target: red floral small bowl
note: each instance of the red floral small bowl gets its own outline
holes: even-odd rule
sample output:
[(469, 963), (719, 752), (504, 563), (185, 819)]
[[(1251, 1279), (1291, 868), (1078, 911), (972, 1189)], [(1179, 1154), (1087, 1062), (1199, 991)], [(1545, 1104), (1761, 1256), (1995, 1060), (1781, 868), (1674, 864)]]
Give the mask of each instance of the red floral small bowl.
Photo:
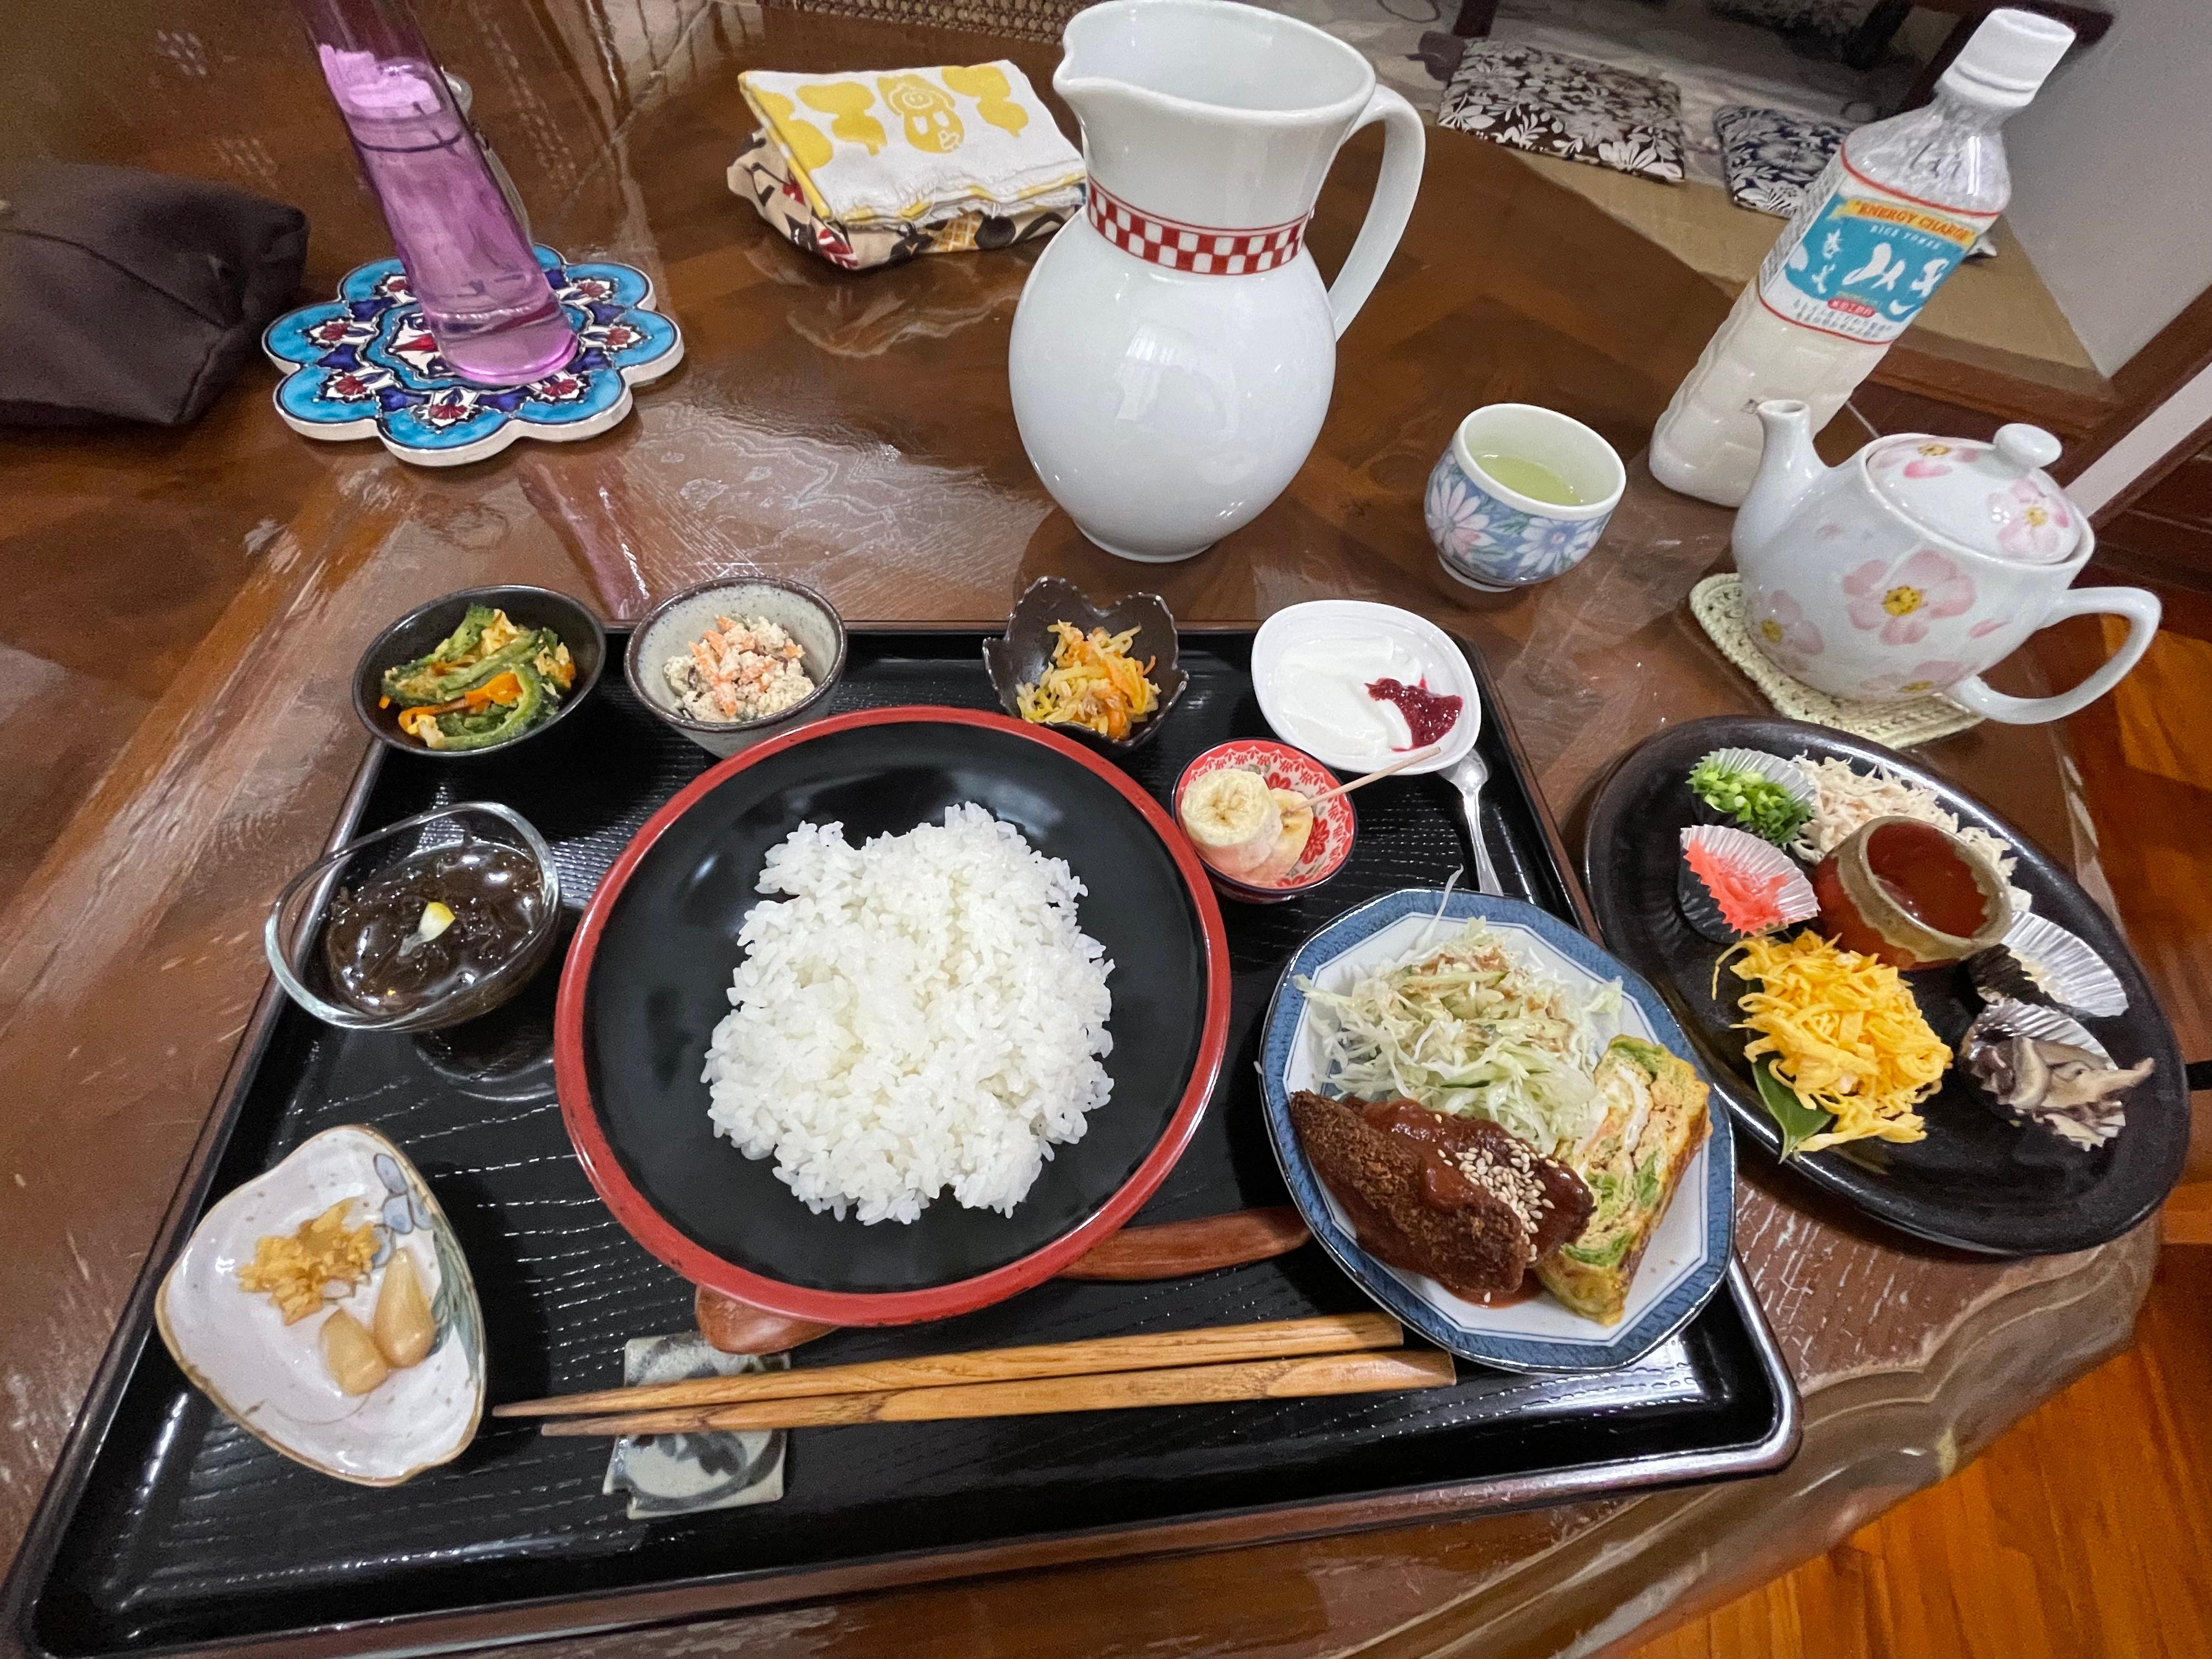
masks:
[[(1218, 893), (1227, 899), (1255, 903), (1279, 903), (1311, 890), (1334, 877), (1346, 864), (1356, 836), (1356, 817), (1349, 796), (1337, 795), (1315, 809), (1313, 827), (1300, 858), (1280, 882), (1262, 886), (1232, 878), (1206, 864), (1206, 873)], [(1312, 799), (1336, 787), (1340, 781), (1326, 765), (1306, 753), (1278, 742), (1249, 738), (1231, 741), (1200, 753), (1185, 768), (1176, 786), (1173, 804), (1179, 827), (1184, 794), (1194, 779), (1231, 768), (1256, 771), (1272, 789), (1289, 790)]]

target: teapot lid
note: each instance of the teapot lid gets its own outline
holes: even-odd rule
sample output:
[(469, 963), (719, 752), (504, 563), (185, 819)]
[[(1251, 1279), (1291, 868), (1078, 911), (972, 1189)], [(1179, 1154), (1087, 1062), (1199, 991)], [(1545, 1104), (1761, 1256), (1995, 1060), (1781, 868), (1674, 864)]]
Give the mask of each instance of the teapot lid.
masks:
[(2061, 563), (2072, 556), (2081, 538), (2077, 511), (2043, 470), (2061, 453), (2061, 443), (2047, 431), (2015, 422), (1999, 428), (1992, 443), (1906, 434), (1869, 445), (1865, 463), (1869, 479), (1886, 502), (1921, 528), (1974, 550), (2002, 558), (2038, 563)]

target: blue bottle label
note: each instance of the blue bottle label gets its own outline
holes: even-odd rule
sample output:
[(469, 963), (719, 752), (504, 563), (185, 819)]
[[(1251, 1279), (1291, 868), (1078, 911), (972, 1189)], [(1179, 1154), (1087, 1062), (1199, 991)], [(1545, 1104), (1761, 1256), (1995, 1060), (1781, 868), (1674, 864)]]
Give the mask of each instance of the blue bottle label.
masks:
[(1844, 167), (1839, 157), (1815, 185), (1762, 265), (1759, 279), (1761, 299), (1777, 314), (1801, 325), (1867, 343), (1886, 344), (1898, 337), (1996, 216), (1956, 213), (1884, 193)]

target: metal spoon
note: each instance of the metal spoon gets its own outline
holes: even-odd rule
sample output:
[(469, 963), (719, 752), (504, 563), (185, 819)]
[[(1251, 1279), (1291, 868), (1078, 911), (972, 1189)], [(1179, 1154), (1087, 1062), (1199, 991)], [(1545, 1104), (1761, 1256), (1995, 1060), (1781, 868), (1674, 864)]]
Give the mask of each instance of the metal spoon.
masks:
[(1480, 793), (1489, 777), (1488, 767), (1478, 750), (1471, 748), (1462, 758), (1442, 774), (1460, 793), (1476, 869), (1478, 891), (1494, 896), (1503, 896), (1503, 887), (1486, 846), (1481, 825)]

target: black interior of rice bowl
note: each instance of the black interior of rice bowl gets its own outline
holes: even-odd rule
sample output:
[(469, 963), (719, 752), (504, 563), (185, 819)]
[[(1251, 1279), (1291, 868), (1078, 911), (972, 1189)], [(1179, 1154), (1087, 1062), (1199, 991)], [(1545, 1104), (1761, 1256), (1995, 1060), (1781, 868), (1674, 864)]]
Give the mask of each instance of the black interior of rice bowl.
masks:
[[(842, 1323), (890, 1323), (963, 1313), (1039, 1283), (1120, 1228), (1164, 1178), (1194, 1129), (1221, 1063), (1230, 1010), (1227, 954), (1220, 915), (1197, 860), (1163, 809), (1115, 767), (1060, 736), (994, 714), (917, 706), (836, 716), (747, 750), (706, 772), (646, 824), (603, 881), (577, 933), (560, 984), (555, 1059), (563, 1121), (593, 1183), (625, 1227), (659, 1259), (695, 1281), (777, 1312)], [(842, 823), (849, 843), (937, 821), (958, 802), (975, 802), (1019, 829), (1035, 850), (1066, 861), (1086, 888), (1079, 923), (1111, 958), (1111, 1094), (1074, 1145), (1059, 1146), (1012, 1216), (962, 1206), (946, 1192), (912, 1222), (859, 1223), (811, 1211), (775, 1176), (772, 1158), (750, 1159), (714, 1130), (702, 1068), (710, 1033), (726, 1013), (743, 918), (763, 896), (755, 886), (767, 854), (802, 823)]]

